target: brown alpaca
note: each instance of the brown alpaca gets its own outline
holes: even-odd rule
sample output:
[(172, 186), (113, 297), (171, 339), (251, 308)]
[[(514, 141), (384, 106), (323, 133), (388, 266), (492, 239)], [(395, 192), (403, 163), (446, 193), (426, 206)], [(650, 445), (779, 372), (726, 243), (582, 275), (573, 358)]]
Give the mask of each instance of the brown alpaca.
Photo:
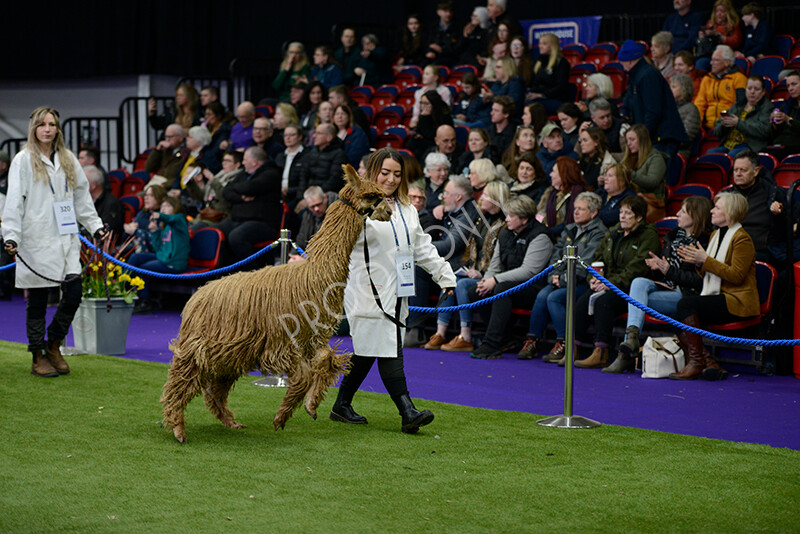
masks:
[(376, 183), (361, 179), (349, 164), (344, 169), (346, 184), (339, 193), (341, 201), (331, 204), (321, 228), (308, 244), (308, 261), (234, 274), (206, 284), (191, 297), (182, 313), (183, 321), (177, 338), (169, 345), (174, 355), (162, 396), (164, 427), (172, 428), (175, 438), (182, 443), (186, 443), (184, 409), (191, 400), (202, 391), (208, 408), (228, 428), (242, 428), (227, 405), (227, 398), (237, 379), (255, 368), (270, 374), (288, 373), (289, 387), (273, 421), (275, 429), (283, 429), (295, 408), (305, 397), (305, 409), (313, 417), (327, 390), (345, 370), (351, 354), (338, 354), (328, 343), (339, 321), (349, 269), (349, 257), (368, 215), (385, 222), (392, 215), (383, 200), (384, 193)]

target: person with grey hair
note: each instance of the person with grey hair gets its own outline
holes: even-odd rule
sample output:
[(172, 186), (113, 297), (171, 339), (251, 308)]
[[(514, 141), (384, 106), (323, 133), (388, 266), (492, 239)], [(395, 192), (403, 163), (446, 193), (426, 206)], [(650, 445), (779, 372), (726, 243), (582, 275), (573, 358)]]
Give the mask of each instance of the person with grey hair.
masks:
[(708, 129), (713, 129), (718, 118), (738, 101), (745, 99), (745, 91), (748, 79), (738, 69), (734, 63), (735, 56), (733, 51), (728, 45), (718, 45), (711, 56), (711, 70), (702, 80), (699, 91), (694, 100), (703, 121), (703, 126)]
[[(469, 290), (469, 297), (472, 302), (501, 293), (528, 280), (546, 267), (552, 253), (553, 245), (547, 228), (536, 219), (536, 204), (526, 194), (511, 198), (503, 207), (506, 214), (506, 228), (500, 232), (489, 267), (480, 282)], [(502, 356), (506, 331), (513, 322), (511, 318), (512, 307), (530, 307), (536, 291), (531, 285), (511, 295), (494, 301), (491, 306), (484, 306), (479, 309), (487, 321), (486, 332), (482, 343), (469, 354), (473, 359), (496, 359)]]
[(113, 233), (117, 242), (123, 234), (124, 211), (120, 201), (110, 192), (106, 192), (104, 187), (105, 181), (102, 171), (95, 166), (90, 165), (82, 167), (89, 183), (89, 192), (92, 198), (97, 214)]
[[(538, 357), (538, 352), (542, 348), (539, 341), (543, 338), (548, 318), (552, 319), (557, 339), (556, 343), (544, 361), (559, 361), (564, 355), (564, 342), (566, 330), (566, 266), (563, 264), (553, 270), (545, 286), (537, 293), (531, 312), (529, 328), (526, 341), (518, 355), (518, 359), (530, 359)], [(577, 255), (583, 258), (591, 258), (608, 230), (598, 216), (602, 201), (601, 196), (591, 192), (581, 192), (574, 201), (573, 222), (565, 226), (550, 256), (549, 265), (563, 259), (566, 246), (575, 246)], [(580, 297), (588, 288), (586, 268), (577, 264), (575, 275), (575, 298)]]
[(362, 36), (362, 47), (357, 65), (354, 69), (355, 74), (359, 77), (359, 83), (362, 85), (371, 85), (375, 88), (383, 83), (388, 83), (391, 78), (391, 55), (385, 47), (381, 45), (376, 35), (372, 33)]
[(481, 61), (485, 56), (488, 46), (487, 32), (489, 27), (489, 13), (486, 7), (479, 6), (474, 8), (469, 21), (464, 27), (462, 31), (462, 35), (458, 45), (459, 64), (470, 64), (480, 69), (482, 66)]
[[(603, 131), (606, 136), (609, 146), (610, 153), (618, 154), (623, 152), (623, 148), (621, 142), (621, 138), (630, 125), (618, 117), (613, 115), (611, 105), (609, 101), (602, 97), (597, 97), (590, 102), (589, 109), (592, 122)], [(590, 123), (584, 123), (585, 126)]]
[(183, 128), (177, 124), (171, 124), (165, 129), (164, 137), (149, 154), (145, 164), (145, 171), (158, 174), (166, 178), (168, 183), (172, 183), (179, 175), (183, 167), (186, 160), (187, 152), (184, 148), (185, 132)]
[(700, 131), (701, 121), (700, 113), (692, 101), (694, 94), (694, 84), (692, 79), (688, 74), (676, 73), (669, 80), (670, 87), (674, 96), (680, 117), (689, 138), (688, 142), (680, 143), (678, 152), (682, 154), (688, 159), (690, 155), (692, 146), (696, 138)]
[(671, 33), (667, 31), (660, 31), (652, 36), (651, 41), (651, 55), (654, 65), (661, 73), (665, 79), (670, 79), (674, 72), (672, 48), (673, 42), (673, 37)]
[(591, 102), (598, 98), (603, 98), (607, 100), (613, 100), (614, 90), (612, 79), (607, 74), (601, 73), (593, 73), (587, 77), (580, 87), (582, 99), (577, 101), (576, 104), (586, 115), (588, 113)]
[[(338, 192), (344, 184), (342, 176), (342, 166), (348, 162), (343, 143), (337, 136), (337, 128), (333, 124), (323, 123), (317, 126), (314, 133), (314, 146), (304, 158), (305, 164), (301, 181), (301, 189), (314, 185), (319, 185), (325, 191)], [(295, 210), (298, 214), (305, 206), (305, 201), (299, 201)]]
[[(309, 241), (319, 230), (324, 220), (329, 206), (339, 198), (337, 192), (324, 192), (320, 186), (311, 186), (305, 190), (303, 196), (306, 202), (307, 209), (303, 211), (300, 227), (296, 236), (295, 241), (298, 246), (304, 250), (307, 246)], [(296, 257), (295, 262), (300, 257), (295, 254)]]
[(442, 204), (444, 188), (448, 178), (451, 166), (450, 161), (446, 155), (438, 152), (431, 152), (424, 158), (424, 172), (427, 184), (425, 192), (427, 198), (425, 208), (432, 213), (436, 208)]

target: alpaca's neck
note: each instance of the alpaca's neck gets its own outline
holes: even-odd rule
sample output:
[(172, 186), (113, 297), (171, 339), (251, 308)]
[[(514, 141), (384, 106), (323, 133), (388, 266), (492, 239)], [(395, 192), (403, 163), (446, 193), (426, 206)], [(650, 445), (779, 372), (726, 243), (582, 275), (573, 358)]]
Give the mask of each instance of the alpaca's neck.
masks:
[(347, 279), (349, 270), (349, 259), (354, 245), (364, 226), (364, 219), (354, 209), (341, 202), (336, 202), (329, 208), (322, 226), (310, 241), (308, 247), (309, 262), (318, 264), (321, 268), (316, 271), (320, 273), (320, 281), (327, 285), (334, 282), (344, 283)]

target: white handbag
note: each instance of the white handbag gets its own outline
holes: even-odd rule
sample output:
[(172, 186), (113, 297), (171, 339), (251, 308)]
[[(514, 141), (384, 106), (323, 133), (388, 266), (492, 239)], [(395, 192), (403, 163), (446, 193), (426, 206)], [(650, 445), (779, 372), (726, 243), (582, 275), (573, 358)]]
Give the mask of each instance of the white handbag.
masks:
[(685, 365), (685, 356), (675, 337), (660, 337), (658, 338), (648, 337), (642, 349), (642, 378), (667, 378), (670, 373), (676, 373), (683, 369)]

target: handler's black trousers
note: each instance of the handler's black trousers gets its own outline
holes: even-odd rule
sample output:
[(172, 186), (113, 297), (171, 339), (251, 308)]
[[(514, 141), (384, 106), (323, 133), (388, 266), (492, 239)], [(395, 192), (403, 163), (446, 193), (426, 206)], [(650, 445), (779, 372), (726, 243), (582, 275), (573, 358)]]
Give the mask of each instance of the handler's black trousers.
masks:
[(378, 360), (378, 367), (382, 381), (388, 393), (393, 398), (408, 394), (407, 384), (404, 369), (404, 365), (401, 351), (397, 358), (385, 358), (367, 357), (354, 355), (350, 362), (350, 372), (343, 378), (339, 388), (339, 400), (350, 401), (368, 374), (376, 359)]
[[(62, 296), (55, 314), (47, 330), (47, 340), (60, 341), (66, 337), (71, 323), (81, 301), (81, 277), (74, 275), (67, 275), (68, 280), (74, 276), (74, 280), (61, 284), (61, 290)], [(28, 341), (28, 351), (45, 350), (45, 339), (46, 312), (49, 288), (28, 288), (28, 299), (26, 311), (26, 325)]]

